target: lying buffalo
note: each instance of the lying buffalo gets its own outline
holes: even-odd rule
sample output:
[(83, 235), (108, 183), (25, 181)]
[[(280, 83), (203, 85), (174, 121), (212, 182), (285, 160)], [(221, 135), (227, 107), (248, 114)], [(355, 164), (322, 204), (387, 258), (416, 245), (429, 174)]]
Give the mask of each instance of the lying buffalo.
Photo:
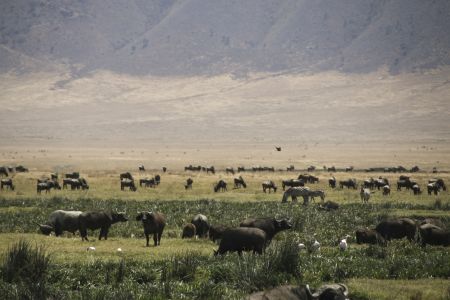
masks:
[(387, 240), (396, 239), (400, 239), (406, 237), (411, 241), (415, 239), (416, 232), (417, 230), (417, 226), (415, 222), (411, 219), (407, 218), (402, 218), (398, 219), (387, 220), (383, 221), (378, 224), (375, 229), (383, 238)]
[(293, 228), (292, 227), (291, 221), (286, 219), (278, 220), (274, 218), (259, 218), (255, 219), (253, 218), (249, 218), (240, 223), (240, 227), (253, 227), (258, 228), (262, 230), (266, 233), (266, 239), (269, 243), (275, 235), (279, 232), (285, 230)]
[(206, 216), (201, 214), (196, 214), (191, 221), (191, 223), (195, 225), (196, 229), (196, 235), (200, 238), (207, 237), (210, 226), (208, 222), (208, 220)]
[(144, 232), (146, 239), (146, 246), (149, 247), (149, 235), (153, 233), (154, 246), (160, 245), (160, 242), (166, 222), (164, 214), (156, 212), (152, 212), (144, 211), (146, 212), (141, 212), (137, 215), (136, 220), (142, 222), (144, 228)]
[(50, 214), (46, 223), (44, 224), (39, 224), (40, 229), (43, 234), (48, 235), (54, 230), (56, 236), (59, 236), (65, 231), (71, 232), (73, 234), (79, 230), (79, 216), (83, 213), (80, 211), (72, 211), (56, 210)]
[(99, 241), (103, 236), (106, 241), (107, 239), (108, 231), (112, 224), (119, 222), (124, 222), (128, 221), (128, 219), (125, 214), (126, 213), (120, 212), (92, 211), (88, 211), (80, 214), (79, 219), (79, 228), (82, 239), (88, 241), (87, 234), (87, 229), (95, 230), (100, 228)]
[(450, 231), (442, 229), (442, 228), (432, 224), (427, 223), (422, 225), (419, 228), (422, 245), (427, 245), (425, 244), (434, 245), (450, 246)]
[(239, 228), (235, 228), (224, 230), (222, 237), (218, 250), (213, 252), (216, 256), (217, 254), (223, 255), (227, 252), (237, 252), (241, 256), (243, 251), (252, 251), (261, 255), (265, 247), (266, 241), (266, 233), (262, 230), (258, 228), (245, 228), (241, 227)]
[(358, 244), (380, 244), (384, 245), (385, 244), (385, 240), (376, 230), (370, 229), (357, 229), (355, 235), (356, 233), (356, 240)]
[(182, 235), (182, 239), (187, 238), (191, 238), (195, 236), (196, 234), (196, 228), (194, 224), (190, 223), (187, 223), (183, 228)]

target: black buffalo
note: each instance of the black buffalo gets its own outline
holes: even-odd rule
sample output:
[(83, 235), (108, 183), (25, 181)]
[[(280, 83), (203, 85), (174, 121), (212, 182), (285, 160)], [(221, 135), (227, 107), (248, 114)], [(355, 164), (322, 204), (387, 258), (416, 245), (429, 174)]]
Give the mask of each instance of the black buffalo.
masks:
[(128, 219), (125, 214), (126, 213), (120, 212), (92, 211), (84, 212), (79, 216), (79, 228), (82, 239), (88, 241), (87, 234), (87, 229), (93, 230), (100, 229), (99, 239), (100, 241), (103, 236), (106, 241), (107, 239), (108, 231), (112, 224), (120, 222), (124, 222), (128, 221)]
[(191, 238), (195, 236), (196, 234), (196, 228), (194, 224), (190, 223), (188, 224), (186, 224), (183, 228), (182, 235), (182, 239), (187, 238)]
[(376, 230), (372, 229), (359, 229), (355, 231), (356, 239), (356, 240), (358, 244), (385, 244), (385, 240)]
[(218, 241), (216, 240), (221, 240), (222, 238), (223, 233), (228, 229), (229, 229), (229, 227), (222, 225), (218, 225), (214, 226), (210, 226), (209, 231), (209, 238), (214, 242)]
[(398, 219), (387, 220), (383, 221), (378, 224), (375, 229), (383, 238), (387, 240), (396, 239), (400, 239), (406, 237), (411, 241), (415, 239), (415, 237), (417, 230), (417, 226), (414, 220), (407, 218), (402, 218)]
[(44, 224), (39, 224), (40, 229), (43, 234), (48, 235), (54, 230), (56, 236), (59, 236), (65, 231), (71, 232), (73, 234), (79, 230), (79, 216), (83, 213), (80, 211), (72, 211), (56, 210), (50, 214), (46, 223)]
[(202, 214), (197, 214), (192, 218), (191, 223), (195, 225), (196, 229), (196, 235), (200, 238), (207, 237), (209, 231), (210, 225), (206, 216)]
[(243, 251), (252, 251), (255, 253), (262, 254), (265, 248), (266, 242), (266, 233), (262, 230), (258, 228), (249, 228), (242, 227), (238, 228), (227, 229), (223, 232), (222, 237), (218, 250), (213, 253), (216, 255), (222, 255), (228, 252), (237, 252), (241, 256)]
[(162, 236), (164, 228), (166, 224), (166, 220), (164, 214), (156, 212), (151, 212), (145, 211), (147, 212), (141, 212), (137, 215), (136, 220), (142, 222), (144, 228), (144, 232), (146, 239), (146, 246), (149, 247), (149, 235), (153, 233), (154, 246), (160, 245), (161, 236)]
[(240, 223), (240, 227), (253, 227), (258, 228), (266, 232), (266, 239), (269, 243), (275, 235), (279, 232), (285, 230), (293, 228), (290, 220), (285, 219), (279, 220), (274, 219), (276, 218), (265, 217), (267, 218), (248, 218), (244, 220), (244, 221)]
[(427, 245), (425, 244), (434, 245), (450, 246), (450, 231), (442, 229), (442, 228), (435, 225), (426, 223), (426, 224), (421, 225), (419, 228), (422, 245)]

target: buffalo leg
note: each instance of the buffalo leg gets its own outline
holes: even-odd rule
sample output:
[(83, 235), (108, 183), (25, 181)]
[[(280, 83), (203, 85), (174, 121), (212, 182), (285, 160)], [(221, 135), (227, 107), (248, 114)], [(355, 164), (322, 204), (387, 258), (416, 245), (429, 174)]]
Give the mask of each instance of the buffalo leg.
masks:
[(149, 234), (145, 233), (146, 239), (146, 246), (149, 247)]
[(155, 233), (153, 234), (154, 246), (157, 246), (158, 244), (158, 235), (159, 234)]

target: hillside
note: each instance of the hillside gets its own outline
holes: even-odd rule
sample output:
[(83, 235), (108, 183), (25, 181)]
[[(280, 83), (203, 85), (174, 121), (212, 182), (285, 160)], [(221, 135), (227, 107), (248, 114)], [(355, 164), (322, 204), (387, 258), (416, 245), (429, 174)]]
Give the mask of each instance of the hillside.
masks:
[(450, 37), (447, 32), (450, 27), (450, 1), (398, 0), (337, 1), (327, 0), (308, 1), (286, 0), (211, 1), (189, 0), (71, 1), (63, 0), (17, 1), (8, 0), (0, 2), (0, 71), (35, 69), (39, 66), (53, 67), (59, 65), (70, 69), (74, 76), (81, 76), (93, 70), (102, 69), (136, 75), (148, 74), (159, 75), (207, 75), (233, 72), (236, 76), (242, 76), (251, 71), (275, 72), (284, 71), (293, 72), (338, 70), (344, 72), (370, 72), (385, 66), (393, 73), (446, 65), (450, 63)]

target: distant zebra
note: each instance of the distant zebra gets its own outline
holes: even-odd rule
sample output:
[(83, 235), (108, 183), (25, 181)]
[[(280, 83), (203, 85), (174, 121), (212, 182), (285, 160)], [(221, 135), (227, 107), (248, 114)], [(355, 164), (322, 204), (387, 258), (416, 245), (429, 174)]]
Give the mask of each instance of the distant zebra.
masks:
[(293, 203), (297, 202), (297, 197), (299, 196), (303, 197), (304, 201), (303, 205), (307, 205), (309, 201), (310, 191), (311, 190), (307, 187), (291, 187), (284, 192), (282, 200), (283, 203), (287, 202), (287, 198), (291, 197)]

